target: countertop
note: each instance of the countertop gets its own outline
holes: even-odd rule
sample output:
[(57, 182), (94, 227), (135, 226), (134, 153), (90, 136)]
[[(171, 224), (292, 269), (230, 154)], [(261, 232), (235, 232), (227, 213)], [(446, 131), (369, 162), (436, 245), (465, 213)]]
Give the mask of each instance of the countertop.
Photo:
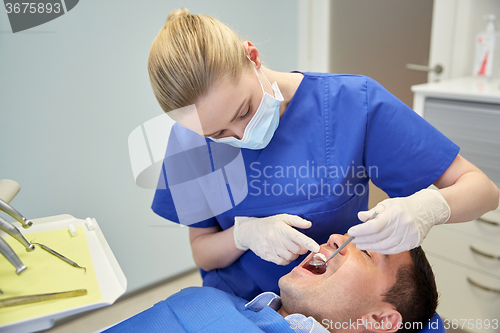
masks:
[(427, 97), (448, 98), (473, 101), (500, 103), (500, 79), (491, 79), (472, 77), (465, 77), (455, 79), (445, 80), (438, 82), (421, 84), (412, 86), (411, 89), (416, 95), (424, 95)]

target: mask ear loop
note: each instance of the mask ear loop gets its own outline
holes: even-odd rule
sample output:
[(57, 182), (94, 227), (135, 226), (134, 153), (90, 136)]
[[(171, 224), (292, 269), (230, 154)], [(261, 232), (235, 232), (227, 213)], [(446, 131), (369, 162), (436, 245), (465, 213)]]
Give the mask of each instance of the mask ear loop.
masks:
[(259, 69), (261, 73), (262, 73), (266, 80), (268, 82), (274, 92), (274, 88), (273, 88), (271, 83), (270, 82), (267, 78), (265, 74), (263, 72), (261, 68)]
[[(259, 81), (259, 83), (264, 94), (265, 94), (265, 91), (262, 84), (257, 71), (255, 67), (255, 63), (252, 61), (248, 55), (246, 55), (248, 59), (249, 59), (252, 64), (252, 68), (253, 68), (256, 74)], [(267, 79), (267, 78), (266, 76), (266, 80), (269, 82)], [(262, 73), (262, 70), (261, 71)], [(264, 76), (265, 78), (265, 75)]]

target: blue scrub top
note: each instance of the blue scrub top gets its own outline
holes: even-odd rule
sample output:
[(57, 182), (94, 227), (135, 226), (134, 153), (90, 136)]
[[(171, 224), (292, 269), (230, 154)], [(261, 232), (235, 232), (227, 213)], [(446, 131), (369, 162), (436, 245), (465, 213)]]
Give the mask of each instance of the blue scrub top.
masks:
[[(268, 146), (261, 150), (241, 149), (246, 170), (248, 195), (240, 204), (221, 214), (190, 226), (203, 228), (217, 226), (224, 230), (233, 226), (235, 216), (265, 217), (283, 213), (297, 215), (312, 222), (312, 227), (300, 231), (322, 244), (334, 233), (344, 234), (352, 226), (359, 223), (357, 213), (368, 208), (368, 179), (392, 197), (405, 197), (431, 185), (443, 174), (458, 154), (460, 148), (374, 80), (364, 76), (323, 73), (303, 73), (304, 77), (280, 120), (279, 126)], [(202, 273), (204, 286), (211, 286), (248, 300), (265, 291), (272, 291), (279, 294), (278, 279), (289, 272), (304, 259), (304, 254), (287, 266), (281, 266), (262, 260), (251, 251), (247, 251), (233, 264), (228, 267)], [(168, 186), (156, 191), (152, 206), (155, 213), (171, 221), (179, 221)]]

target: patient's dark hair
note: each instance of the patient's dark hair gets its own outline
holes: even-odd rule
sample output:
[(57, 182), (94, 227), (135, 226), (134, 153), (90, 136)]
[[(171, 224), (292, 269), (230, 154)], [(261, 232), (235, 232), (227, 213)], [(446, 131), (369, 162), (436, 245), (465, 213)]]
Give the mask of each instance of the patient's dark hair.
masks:
[(434, 274), (422, 248), (418, 247), (409, 251), (413, 264), (405, 265), (399, 268), (397, 273), (396, 282), (383, 296), (384, 301), (393, 305), (397, 311), (401, 314), (403, 322), (401, 328), (397, 332), (417, 332), (427, 326), (429, 321), (434, 314), (438, 304), (438, 294)]

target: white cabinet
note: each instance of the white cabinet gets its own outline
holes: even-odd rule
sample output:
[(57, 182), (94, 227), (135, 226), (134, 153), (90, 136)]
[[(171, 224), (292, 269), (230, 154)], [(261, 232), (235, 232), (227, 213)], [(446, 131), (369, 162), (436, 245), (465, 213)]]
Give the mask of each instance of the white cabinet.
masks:
[[(440, 295), (438, 312), (445, 320), (445, 324), (473, 332), (491, 332), (500, 333), (500, 209), (486, 214), (480, 219), (465, 223), (438, 226), (432, 229), (422, 245), (433, 267)], [(414, 110), (461, 147), (460, 154), (476, 165), (500, 187), (500, 80), (491, 81), (475, 78), (462, 78), (435, 83), (413, 86), (411, 90), (415, 93)]]
[[(440, 296), (437, 312), (445, 319), (450, 320), (444, 324), (451, 326), (454, 322), (460, 328), (465, 324), (464, 329), (473, 332), (500, 332), (500, 241), (498, 235), (500, 231), (500, 225), (495, 226), (477, 220), (464, 224), (436, 226), (432, 229), (422, 245), (433, 268)], [(494, 232), (490, 234), (484, 231), (477, 234), (469, 230), (477, 230), (492, 228)]]

